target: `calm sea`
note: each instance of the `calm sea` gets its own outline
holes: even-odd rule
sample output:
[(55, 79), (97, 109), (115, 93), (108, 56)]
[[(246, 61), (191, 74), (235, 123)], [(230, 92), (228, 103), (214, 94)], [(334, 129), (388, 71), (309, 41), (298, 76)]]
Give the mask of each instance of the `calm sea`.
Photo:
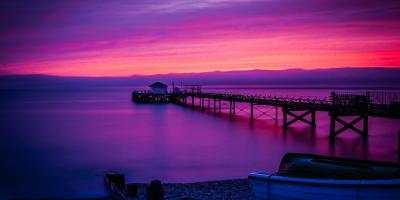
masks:
[[(276, 121), (274, 107), (257, 106), (255, 115), (257, 119), (251, 124), (249, 118), (249, 111), (246, 105), (237, 104), (237, 116), (232, 118), (227, 114), (226, 103), (222, 104), (221, 115), (213, 112), (201, 111), (170, 104), (150, 105), (136, 105), (131, 102), (131, 88), (96, 88), (98, 89), (62, 90), (0, 91), (0, 198), (19, 197), (91, 197), (104, 195), (102, 176), (107, 172), (111, 171), (124, 173), (129, 182), (148, 182), (157, 178), (165, 182), (187, 182), (239, 178), (245, 178), (249, 172), (263, 170), (273, 172), (277, 170), (281, 157), (288, 152), (303, 152), (354, 158), (385, 161), (397, 161), (397, 133), (400, 128), (399, 121), (387, 119), (370, 118), (370, 130), (368, 140), (364, 140), (354, 132), (346, 132), (337, 137), (334, 144), (330, 143), (328, 138), (329, 122), (328, 114), (323, 112), (317, 113), (317, 127), (313, 129), (300, 122), (289, 127), (286, 131), (282, 129), (282, 118), (280, 110)], [(226, 89), (219, 87), (211, 90), (215, 91), (269, 95), (309, 96), (328, 97), (331, 89)]]

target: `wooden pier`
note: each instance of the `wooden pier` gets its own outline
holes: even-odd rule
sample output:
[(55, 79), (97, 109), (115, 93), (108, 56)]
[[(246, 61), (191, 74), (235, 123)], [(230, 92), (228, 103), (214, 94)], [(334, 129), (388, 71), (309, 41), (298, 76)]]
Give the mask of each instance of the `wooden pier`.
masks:
[[(285, 128), (299, 121), (303, 122), (313, 127), (316, 127), (316, 112), (319, 111), (327, 112), (330, 117), (330, 138), (333, 139), (338, 135), (349, 129), (359, 134), (364, 137), (368, 136), (368, 116), (387, 118), (400, 119), (400, 94), (398, 99), (383, 102), (375, 98), (376, 94), (368, 92), (359, 94), (349, 93), (338, 93), (332, 92), (329, 98), (301, 97), (302, 98), (271, 96), (263, 96), (216, 93), (205, 93), (197, 89), (188, 91), (182, 91), (165, 94), (156, 94), (146, 91), (134, 91), (132, 94), (132, 100), (137, 103), (173, 103), (182, 105), (193, 108), (198, 108), (202, 110), (209, 110), (214, 112), (221, 111), (223, 102), (229, 105), (229, 115), (232, 116), (236, 114), (238, 103), (245, 103), (249, 108), (250, 121), (255, 119), (254, 112), (256, 106), (270, 106), (275, 108), (275, 118), (278, 119), (278, 108), (281, 108), (283, 115), (283, 127)], [(346, 121), (343, 117), (354, 117), (350, 122)], [(357, 128), (356, 124), (363, 122), (362, 129)], [(342, 124), (341, 128), (337, 129), (337, 124)], [(303, 112), (297, 115), (295, 112)], [(310, 119), (306, 118), (311, 115)]]

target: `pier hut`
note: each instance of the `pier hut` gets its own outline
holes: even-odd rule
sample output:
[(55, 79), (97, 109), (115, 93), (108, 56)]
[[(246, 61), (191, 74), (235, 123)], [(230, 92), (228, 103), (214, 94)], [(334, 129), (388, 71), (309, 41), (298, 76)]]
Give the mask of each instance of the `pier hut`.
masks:
[(160, 82), (156, 82), (148, 86), (150, 87), (153, 94), (167, 94), (168, 92), (167, 88), (168, 86)]

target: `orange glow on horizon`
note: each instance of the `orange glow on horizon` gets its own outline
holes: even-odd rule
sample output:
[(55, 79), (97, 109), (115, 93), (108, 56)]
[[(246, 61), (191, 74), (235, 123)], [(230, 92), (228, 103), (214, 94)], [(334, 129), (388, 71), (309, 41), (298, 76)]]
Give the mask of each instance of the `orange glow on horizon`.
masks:
[[(117, 76), (146, 75), (176, 73), (194, 73), (218, 71), (234, 71), (259, 69), (263, 70), (280, 70), (296, 68), (307, 69), (322, 69), (344, 67), (364, 66), (373, 67), (393, 67), (398, 68), (392, 65), (400, 63), (400, 51), (381, 51), (377, 52), (368, 52), (314, 53), (280, 53), (241, 58), (233, 57), (228, 60), (199, 60), (194, 64), (190, 61), (169, 59), (164, 62), (156, 60), (152, 62), (143, 63), (133, 67), (130, 63), (134, 63), (136, 60), (125, 58), (127, 59), (98, 58), (94, 59), (71, 61), (72, 60), (24, 64), (29, 68), (14, 74), (23, 74), (29, 70), (33, 74), (42, 74), (62, 76), (86, 76), (90, 77), (103, 76)], [(35, 65), (43, 66), (35, 71)], [(51, 67), (56, 64), (58, 67)], [(252, 66), (250, 67), (242, 67), (244, 66)], [(137, 70), (137, 74), (133, 69)], [(165, 66), (157, 67), (161, 65)]]
[[(348, 67), (400, 67), (400, 50), (387, 50), (380, 44), (368, 42), (368, 38), (358, 37), (359, 42), (352, 42), (353, 38), (342, 37), (338, 38), (316, 38), (308, 36), (294, 35), (264, 38), (256, 35), (252, 39), (240, 36), (235, 38), (227, 37), (184, 40), (177, 43), (173, 41), (165, 41), (150, 45), (137, 45), (137, 40), (130, 40), (122, 41), (114, 47), (99, 51), (93, 50), (76, 54), (69, 58), (16, 63), (14, 74), (43, 74), (63, 76), (119, 76), (165, 74), (170, 73), (192, 73), (216, 71), (250, 70), (254, 69), (277, 70), (296, 68), (309, 69)], [(359, 46), (383, 50), (369, 51), (363, 51)], [(345, 49), (354, 49), (349, 51)]]

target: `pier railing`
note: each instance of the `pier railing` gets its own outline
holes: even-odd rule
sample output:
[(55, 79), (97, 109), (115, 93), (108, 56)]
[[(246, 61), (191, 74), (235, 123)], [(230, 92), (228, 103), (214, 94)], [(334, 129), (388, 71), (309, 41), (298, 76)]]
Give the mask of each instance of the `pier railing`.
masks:
[(400, 103), (400, 92), (386, 91), (381, 91), (377, 92), (370, 92), (370, 100), (372, 104), (386, 105), (397, 104), (395, 103)]
[(306, 97), (285, 96), (259, 95), (246, 95), (227, 93), (186, 93), (186, 95), (190, 96), (208, 98), (214, 98), (226, 100), (233, 100), (243, 102), (249, 102), (251, 101), (255, 103), (270, 103), (274, 102), (283, 103), (295, 103), (312, 104), (327, 105), (331, 103), (331, 101), (329, 98), (313, 97), (308, 96)]
[[(305, 96), (266, 95), (247, 95), (231, 93), (222, 93), (202, 92), (184, 89), (176, 93), (161, 94), (162, 95), (182, 95), (198, 97), (213, 98), (223, 99), (225, 100), (234, 99), (238, 101), (253, 101), (262, 103), (274, 101), (292, 103), (316, 104), (323, 105), (331, 104), (347, 106), (354, 105), (366, 104), (385, 105), (389, 105), (396, 104), (400, 103), (400, 92), (389, 92), (385, 91), (381, 92), (333, 92), (329, 97)], [(160, 94), (156, 94), (149, 90), (137, 90), (132, 93), (139, 94), (156, 95), (160, 95)]]

